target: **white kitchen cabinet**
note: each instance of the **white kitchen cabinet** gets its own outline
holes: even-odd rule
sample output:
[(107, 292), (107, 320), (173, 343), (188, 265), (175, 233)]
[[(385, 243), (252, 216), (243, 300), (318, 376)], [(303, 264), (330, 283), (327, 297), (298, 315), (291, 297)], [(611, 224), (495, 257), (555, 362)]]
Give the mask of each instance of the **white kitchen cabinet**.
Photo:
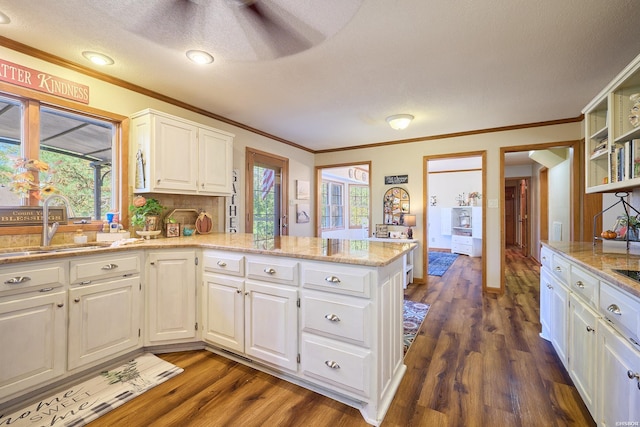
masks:
[(551, 304), (553, 293), (554, 280), (550, 272), (543, 266), (540, 271), (540, 317), (541, 329), (540, 336), (549, 341), (551, 340), (550, 336), (551, 324)]
[(550, 322), (550, 340), (554, 347), (558, 356), (566, 368), (568, 367), (567, 349), (568, 341), (568, 315), (569, 293), (567, 287), (560, 282), (556, 280), (552, 285), (549, 310)]
[(629, 422), (634, 423), (640, 421), (640, 349), (618, 334), (605, 319), (600, 319), (599, 324), (599, 357), (597, 378), (598, 394), (597, 425), (603, 427), (612, 427), (619, 426), (621, 422)]
[(130, 173), (134, 192), (139, 193), (153, 192), (158, 193), (216, 195), (231, 195), (231, 175), (233, 159), (233, 134), (222, 131), (160, 112), (148, 109), (137, 113), (131, 117), (131, 144)]
[(289, 259), (258, 256), (247, 256), (206, 249), (203, 253), (203, 339), (207, 342), (266, 363), (272, 366), (297, 372), (298, 338), (298, 262)]
[(140, 275), (142, 262), (140, 252), (75, 258), (70, 261), (70, 285), (68, 299), (69, 314), (67, 370), (72, 370), (122, 354), (132, 351), (141, 346), (141, 334), (142, 288)]
[(6, 298), (0, 298), (0, 335), (2, 339), (2, 348), (0, 352), (0, 402), (9, 398), (15, 393), (34, 387), (65, 374), (66, 348), (66, 292), (59, 288), (47, 286), (48, 291), (41, 292), (37, 291)]
[(571, 292), (569, 306), (569, 337), (568, 344), (569, 366), (568, 371), (585, 404), (595, 419), (596, 368), (598, 329), (598, 315), (589, 305), (585, 303), (575, 294)]
[(203, 336), (204, 341), (244, 354), (244, 310), (245, 299), (244, 294), (244, 280), (210, 273), (205, 271), (203, 278), (204, 289), (202, 298), (203, 306), (202, 310)]
[(146, 344), (153, 345), (178, 342), (189, 342), (195, 340), (197, 335), (197, 313), (196, 258), (194, 250), (163, 250), (147, 252), (146, 310)]
[(297, 371), (298, 337), (298, 292), (296, 288), (247, 280), (245, 284), (245, 353), (249, 356), (290, 371)]

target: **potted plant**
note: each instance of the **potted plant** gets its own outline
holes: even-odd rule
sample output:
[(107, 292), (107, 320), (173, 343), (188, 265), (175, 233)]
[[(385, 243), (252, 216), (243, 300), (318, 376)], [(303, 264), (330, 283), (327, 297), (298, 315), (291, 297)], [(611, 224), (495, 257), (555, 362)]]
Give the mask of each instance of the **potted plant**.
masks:
[(638, 230), (640, 226), (640, 219), (636, 216), (625, 215), (618, 218), (618, 222), (621, 227), (619, 233), (621, 238), (624, 238), (630, 240), (635, 241), (639, 240), (639, 235)]
[(160, 216), (164, 208), (157, 199), (150, 198), (148, 199), (142, 196), (137, 196), (130, 207), (131, 217), (131, 222), (132, 226), (141, 228), (146, 231), (153, 231), (157, 230), (160, 223)]

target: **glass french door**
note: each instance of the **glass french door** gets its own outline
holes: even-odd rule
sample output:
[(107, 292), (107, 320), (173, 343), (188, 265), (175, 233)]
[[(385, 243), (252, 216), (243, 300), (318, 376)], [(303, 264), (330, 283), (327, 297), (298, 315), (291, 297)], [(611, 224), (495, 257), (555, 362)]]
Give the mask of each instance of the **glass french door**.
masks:
[(254, 240), (268, 243), (273, 241), (276, 236), (288, 235), (288, 207), (286, 202), (288, 198), (287, 178), (288, 174), (288, 159), (247, 148), (246, 156), (247, 160), (247, 199), (246, 203), (248, 211), (245, 229), (254, 235)]

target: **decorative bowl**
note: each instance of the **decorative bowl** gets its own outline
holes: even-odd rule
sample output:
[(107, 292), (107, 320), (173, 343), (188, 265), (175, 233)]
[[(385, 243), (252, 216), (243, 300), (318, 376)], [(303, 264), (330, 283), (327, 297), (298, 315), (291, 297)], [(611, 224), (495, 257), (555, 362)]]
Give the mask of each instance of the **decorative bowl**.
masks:
[(143, 231), (137, 230), (136, 233), (137, 234), (145, 239), (149, 240), (151, 236), (158, 236), (161, 232), (161, 230), (151, 231)]

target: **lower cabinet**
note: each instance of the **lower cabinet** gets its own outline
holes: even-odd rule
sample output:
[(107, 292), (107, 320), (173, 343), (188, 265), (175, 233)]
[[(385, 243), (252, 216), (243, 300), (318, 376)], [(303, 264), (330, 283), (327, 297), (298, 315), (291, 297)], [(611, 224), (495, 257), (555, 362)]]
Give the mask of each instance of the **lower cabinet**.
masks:
[(0, 336), (2, 340), (0, 355), (0, 398), (4, 398), (12, 394), (41, 384), (65, 374), (66, 349), (66, 291), (60, 289), (41, 292), (34, 292), (13, 297), (0, 299)]
[(205, 288), (203, 298), (203, 339), (207, 342), (274, 366), (297, 372), (298, 337), (298, 291), (296, 287), (266, 283), (209, 273), (203, 273), (203, 283)]
[(296, 288), (245, 281), (245, 352), (249, 357), (258, 359), (291, 371), (297, 371), (298, 337), (298, 292)]
[(567, 344), (568, 336), (568, 312), (569, 292), (567, 288), (555, 279), (552, 283), (550, 306), (550, 322), (553, 326), (550, 331), (550, 339), (558, 355), (566, 368), (568, 365)]
[(69, 304), (68, 353), (67, 368), (71, 370), (121, 352), (135, 349), (140, 341), (140, 323), (141, 293), (140, 276), (119, 278), (96, 284), (72, 287), (69, 291)]
[(572, 293), (569, 304), (569, 338), (568, 342), (569, 366), (568, 371), (583, 399), (593, 415), (595, 413), (596, 373), (598, 326), (598, 314)]
[(613, 330), (606, 320), (599, 320), (599, 355), (600, 359), (597, 378), (599, 393), (597, 416), (597, 422), (599, 426), (635, 425), (640, 419), (640, 355), (639, 350)]
[(197, 313), (196, 259), (194, 250), (163, 250), (147, 252), (146, 316), (146, 343), (150, 345), (193, 341), (197, 335)]

